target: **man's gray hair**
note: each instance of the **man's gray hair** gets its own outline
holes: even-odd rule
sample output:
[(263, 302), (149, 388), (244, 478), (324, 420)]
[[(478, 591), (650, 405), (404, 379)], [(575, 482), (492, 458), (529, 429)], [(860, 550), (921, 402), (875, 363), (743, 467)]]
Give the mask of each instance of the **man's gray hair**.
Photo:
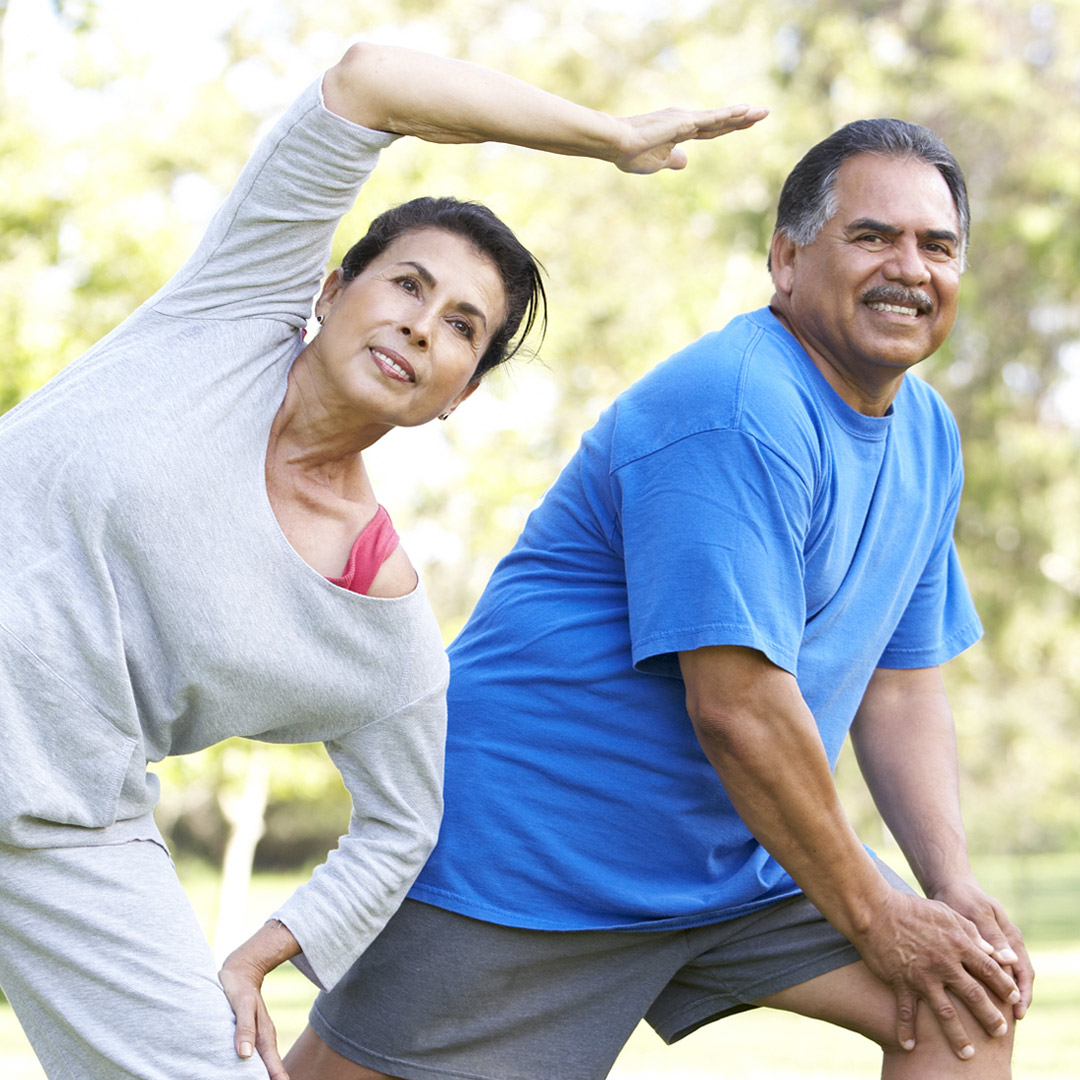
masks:
[(957, 211), (960, 234), (960, 262), (962, 268), (967, 249), (970, 217), (967, 189), (960, 166), (938, 135), (926, 127), (895, 119), (869, 119), (849, 123), (811, 148), (790, 173), (781, 191), (774, 234), (781, 233), (800, 247), (815, 241), (823, 226), (837, 213), (836, 183), (840, 168), (848, 159), (863, 153), (922, 161), (937, 168), (947, 184)]

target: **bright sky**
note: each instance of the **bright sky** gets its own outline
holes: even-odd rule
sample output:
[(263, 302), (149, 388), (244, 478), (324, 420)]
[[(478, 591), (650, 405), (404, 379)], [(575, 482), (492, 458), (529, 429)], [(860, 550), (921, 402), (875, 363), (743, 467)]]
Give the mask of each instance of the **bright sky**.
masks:
[[(160, 50), (155, 60), (153, 75), (156, 80), (177, 79), (182, 87), (203, 73), (209, 56), (207, 44), (235, 13), (240, 0), (186, 0), (185, 4), (141, 3), (136, 0), (105, 0), (101, 7), (106, 33), (94, 36), (98, 48), (146, 53), (154, 40), (168, 40), (169, 48)], [(71, 41), (58, 19), (49, 0), (10, 0), (4, 26), (5, 40), (5, 80), (11, 89), (25, 92), (40, 81), (54, 83), (60, 66), (74, 56)]]

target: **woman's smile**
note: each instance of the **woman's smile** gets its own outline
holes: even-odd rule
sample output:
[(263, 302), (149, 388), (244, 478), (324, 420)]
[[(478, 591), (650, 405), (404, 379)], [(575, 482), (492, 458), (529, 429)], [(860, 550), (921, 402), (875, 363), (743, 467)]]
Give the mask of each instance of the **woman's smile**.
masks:
[(406, 382), (415, 383), (415, 373), (410, 364), (399, 354), (388, 349), (372, 346), (370, 351), (378, 367), (391, 378)]

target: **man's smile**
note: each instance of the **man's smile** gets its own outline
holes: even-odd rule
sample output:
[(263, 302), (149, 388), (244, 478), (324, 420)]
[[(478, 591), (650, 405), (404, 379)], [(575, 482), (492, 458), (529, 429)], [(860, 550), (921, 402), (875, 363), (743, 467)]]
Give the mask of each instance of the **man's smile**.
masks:
[(932, 313), (934, 306), (931, 297), (924, 291), (917, 289), (909, 289), (893, 286), (875, 286), (865, 291), (860, 300), (872, 310), (897, 314), (914, 318)]

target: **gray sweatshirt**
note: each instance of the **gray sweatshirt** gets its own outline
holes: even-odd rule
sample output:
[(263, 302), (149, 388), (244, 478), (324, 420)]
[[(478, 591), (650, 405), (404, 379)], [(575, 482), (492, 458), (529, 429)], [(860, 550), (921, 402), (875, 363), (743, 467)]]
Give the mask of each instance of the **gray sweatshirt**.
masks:
[(277, 913), (304, 948), (298, 965), (323, 988), (332, 986), (395, 911), (435, 841), (440, 816), (447, 666), (440, 634), (421, 587), (403, 598), (372, 598), (333, 586), (295, 554), (276, 523), (263, 482), (267, 439), (328, 257), (333, 231), (392, 136), (360, 128), (326, 110), (316, 83), (263, 140), (190, 261), (128, 320), (0, 421), (0, 842), (16, 846), (93, 845), (156, 836), (151, 816), (159, 791), (145, 764), (240, 736), (276, 743), (324, 741), (354, 801), (349, 833), (314, 876)]

